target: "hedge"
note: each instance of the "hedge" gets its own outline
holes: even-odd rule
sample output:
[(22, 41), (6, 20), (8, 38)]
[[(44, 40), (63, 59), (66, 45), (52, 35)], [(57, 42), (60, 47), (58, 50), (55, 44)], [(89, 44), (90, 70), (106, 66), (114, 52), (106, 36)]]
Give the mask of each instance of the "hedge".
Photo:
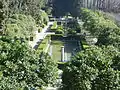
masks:
[(51, 40), (63, 40), (63, 35), (61, 34), (54, 34), (56, 35), (51, 35)]

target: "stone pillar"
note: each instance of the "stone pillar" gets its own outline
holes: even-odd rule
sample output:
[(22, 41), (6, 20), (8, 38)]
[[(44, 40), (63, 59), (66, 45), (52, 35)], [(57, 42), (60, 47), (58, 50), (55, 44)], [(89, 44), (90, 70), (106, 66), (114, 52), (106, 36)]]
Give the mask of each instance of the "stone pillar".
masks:
[(61, 46), (61, 61), (64, 62), (64, 46)]
[(49, 38), (48, 40), (48, 44), (51, 44), (51, 40)]
[(52, 58), (52, 48), (51, 41), (52, 40), (48, 39), (48, 46), (50, 49), (49, 54)]
[(52, 58), (52, 46), (50, 46), (50, 49), (49, 54)]

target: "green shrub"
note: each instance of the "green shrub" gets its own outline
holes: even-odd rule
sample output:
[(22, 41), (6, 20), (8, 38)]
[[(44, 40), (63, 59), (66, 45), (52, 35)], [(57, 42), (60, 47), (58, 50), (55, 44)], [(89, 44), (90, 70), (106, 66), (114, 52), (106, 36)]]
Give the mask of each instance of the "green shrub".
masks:
[(55, 34), (63, 34), (64, 33), (63, 30), (57, 30), (56, 29)]
[(64, 29), (62, 25), (58, 25), (57, 29), (62, 30)]
[(36, 50), (31, 49), (25, 42), (21, 42), (20, 40), (11, 39), (9, 38), (3, 37), (1, 38), (0, 39), (0, 74), (0, 89), (5, 90), (30, 90), (30, 88), (32, 88), (36, 90), (40, 90), (42, 89), (37, 89), (38, 87), (41, 88), (42, 86), (46, 86), (49, 84), (53, 85), (57, 82), (56, 81), (58, 75), (57, 68), (57, 63), (53, 60), (51, 58), (48, 54), (42, 52), (42, 53), (37, 54), (35, 51)]
[(56, 30), (57, 28), (57, 22), (55, 21), (52, 26), (51, 29), (52, 30)]
[(12, 16), (7, 19), (9, 20), (6, 20), (6, 23), (5, 28), (4, 26), (6, 33), (5, 31), (6, 35), (7, 35), (11, 37), (16, 37), (14, 36), (18, 37), (22, 37), (23, 38), (28, 37), (32, 35), (34, 35), (34, 30), (36, 30), (36, 25), (35, 21), (31, 16), (27, 16), (22, 14), (16, 14), (12, 15)]
[(72, 29), (68, 29), (67, 33), (68, 31), (68, 34), (73, 35), (77, 34), (76, 33), (76, 30)]
[(89, 31), (93, 36), (98, 37), (98, 41), (97, 44), (100, 45), (115, 45), (113, 46), (117, 47), (119, 46), (120, 38), (119, 39), (120, 33), (120, 29), (114, 22), (114, 21), (108, 19), (103, 16), (103, 14), (101, 14), (101, 13), (97, 11), (97, 13), (95, 10), (95, 12), (91, 10), (82, 8), (81, 11), (81, 17), (84, 23), (84, 25), (82, 25), (86, 28), (85, 29)]
[(63, 39), (63, 35), (61, 34), (54, 34), (56, 35), (51, 35), (51, 40), (62, 40)]
[(119, 50), (115, 48), (112, 46), (107, 46), (109, 47), (104, 46), (100, 48), (100, 47), (95, 46), (91, 46), (90, 48), (80, 52), (74, 56), (73, 56), (71, 60), (64, 65), (63, 73), (62, 75), (63, 89), (61, 90), (108, 90), (119, 90), (120, 88), (120, 77), (119, 79), (120, 73), (120, 67), (119, 69), (120, 63), (118, 63), (120, 60)]
[(40, 33), (42, 31), (42, 27), (39, 27), (38, 29), (38, 33)]
[(86, 41), (84, 40), (81, 41), (83, 45), (88, 45)]
[(66, 63), (67, 62), (57, 62), (58, 64), (58, 68), (63, 70), (64, 66)]
[(41, 27), (44, 28), (46, 25), (47, 24), (42, 23)]
[(89, 45), (83, 45), (83, 48), (86, 49), (90, 47)]
[(48, 16), (46, 12), (42, 10), (40, 10), (40, 13), (36, 15), (35, 19), (37, 24), (40, 25), (38, 24), (44, 23), (46, 26), (47, 24), (49, 21), (49, 20)]

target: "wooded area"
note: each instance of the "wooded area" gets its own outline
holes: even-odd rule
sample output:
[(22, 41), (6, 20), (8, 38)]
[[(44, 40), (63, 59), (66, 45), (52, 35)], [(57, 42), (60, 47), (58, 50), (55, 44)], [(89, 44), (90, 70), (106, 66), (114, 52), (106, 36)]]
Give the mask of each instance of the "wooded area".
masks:
[(60, 15), (60, 14), (62, 15), (70, 12), (72, 14), (76, 15), (77, 12), (78, 14), (81, 7), (88, 8), (94, 10), (102, 10), (108, 12), (113, 12), (117, 13), (120, 12), (120, 1), (118, 0), (54, 0), (52, 1), (53, 5), (53, 13), (56, 15)]

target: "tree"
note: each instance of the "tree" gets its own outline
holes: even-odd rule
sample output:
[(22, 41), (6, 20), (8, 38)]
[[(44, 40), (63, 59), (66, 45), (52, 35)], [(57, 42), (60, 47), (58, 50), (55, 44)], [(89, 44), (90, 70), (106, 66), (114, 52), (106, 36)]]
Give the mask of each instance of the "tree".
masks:
[(28, 38), (29, 36), (33, 36), (36, 29), (36, 23), (34, 19), (35, 18), (33, 18), (29, 15), (27, 16), (23, 14), (13, 14), (13, 16), (12, 14), (10, 18), (9, 16), (9, 18), (5, 20), (5, 25), (4, 26), (6, 35), (10, 37), (14, 37), (12, 38), (16, 37), (21, 38), (19, 37), (24, 38)]
[(67, 23), (67, 27), (68, 31), (67, 29), (68, 36), (69, 34), (72, 35), (77, 35), (75, 34), (80, 33), (81, 29), (80, 25), (79, 24), (76, 20), (72, 20), (74, 21), (70, 21)]
[[(35, 51), (30, 50), (25, 43), (18, 40), (13, 41), (9, 39), (3, 38), (0, 41), (0, 45), (1, 46), (0, 53), (1, 51), (0, 60), (0, 71), (1, 71), (3, 75), (1, 81), (0, 87), (3, 89), (12, 90), (10, 89), (14, 90), (15, 85), (18, 89), (18, 87), (21, 88), (26, 87), (24, 86), (35, 87), (41, 85), (44, 83), (42, 79), (41, 79), (39, 75), (36, 71), (36, 70), (40, 68), (38, 64), (38, 58), (34, 52)], [(4, 81), (5, 79), (5, 83)]]
[(75, 56), (73, 57), (71, 61), (68, 62), (65, 66), (63, 70), (62, 81), (63, 79), (63, 89), (66, 90), (112, 90), (114, 89), (119, 90), (120, 88), (120, 72), (118, 66), (119, 64), (117, 65), (113, 63), (118, 62), (118, 58), (119, 60), (120, 53), (117, 49), (112, 46), (104, 47), (106, 46), (104, 46), (100, 48), (96, 46), (94, 46), (79, 53)]
[(85, 9), (81, 9), (81, 17), (84, 23), (84, 25), (83, 25), (86, 30), (90, 31), (90, 33), (94, 36), (98, 38), (98, 40), (97, 44), (100, 45), (113, 45), (118, 48), (119, 44), (120, 28), (114, 23), (115, 22), (103, 16), (105, 15), (103, 14), (98, 11), (93, 12), (92, 10)]
[(56, 79), (57, 75), (57, 64), (50, 59), (51, 58), (47, 56), (49, 55), (44, 55), (40, 56), (33, 50), (31, 50), (25, 42), (20, 40), (15, 40), (8, 38), (4, 37), (0, 39), (0, 74), (0, 88), (4, 89), (5, 90), (17, 90), (21, 88), (21, 89), (26, 88), (41, 88), (43, 86), (47, 86), (49, 84), (53, 85)]
[(58, 72), (57, 74), (58, 69), (57, 66), (57, 62), (56, 61), (51, 59), (51, 57), (47, 54), (43, 52), (40, 54), (39, 64), (40, 62), (40, 74), (39, 74), (44, 82), (47, 84), (55, 85), (56, 81), (58, 77)]
[(102, 31), (98, 37), (98, 41), (97, 44), (100, 45), (113, 45), (118, 48), (120, 49), (119, 46), (120, 38), (120, 34), (119, 36), (120, 32), (120, 29), (119, 28), (115, 28), (111, 27), (113, 28), (108, 28), (103, 31), (103, 33)]
[(42, 10), (40, 10), (40, 11), (35, 17), (36, 23), (39, 25), (44, 24), (48, 25), (47, 24), (49, 20), (48, 16), (46, 12)]
[(10, 15), (15, 14), (21, 14), (30, 15), (34, 18), (36, 15), (36, 14), (40, 13), (41, 8), (44, 8), (48, 1), (49, 0), (2, 0), (4, 7), (4, 9), (5, 15), (9, 17)]

